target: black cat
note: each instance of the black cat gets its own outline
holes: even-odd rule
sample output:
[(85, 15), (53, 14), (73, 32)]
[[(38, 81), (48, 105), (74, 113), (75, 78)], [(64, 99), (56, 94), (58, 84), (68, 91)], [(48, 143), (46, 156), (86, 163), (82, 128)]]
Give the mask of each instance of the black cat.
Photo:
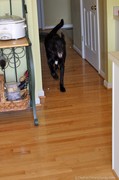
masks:
[(61, 35), (58, 35), (57, 32), (64, 24), (64, 20), (62, 18), (60, 22), (60, 23), (54, 27), (52, 31), (49, 33), (48, 34), (45, 39), (45, 46), (47, 58), (47, 60), (50, 70), (51, 74), (54, 79), (58, 79), (58, 76), (56, 72), (59, 67), (60, 71), (60, 90), (61, 92), (65, 92), (66, 91), (64, 85), (64, 72), (65, 66), (66, 50), (66, 43), (64, 38), (64, 34), (62, 32)]

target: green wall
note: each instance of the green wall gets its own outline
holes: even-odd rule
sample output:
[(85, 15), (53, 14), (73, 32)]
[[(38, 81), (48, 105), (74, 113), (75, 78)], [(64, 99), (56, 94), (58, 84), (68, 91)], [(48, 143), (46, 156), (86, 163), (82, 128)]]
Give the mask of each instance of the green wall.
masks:
[[(107, 0), (107, 38), (108, 52), (113, 51), (119, 50), (119, 49), (116, 45), (116, 38), (117, 40), (119, 35), (117, 30), (116, 29), (119, 25), (118, 26), (118, 21), (114, 18), (113, 13), (113, 6), (119, 6), (119, 0)], [(108, 60), (108, 66), (107, 64), (108, 68), (108, 80), (107, 78), (108, 83), (111, 83), (112, 81), (112, 64), (110, 60)]]
[(37, 100), (39, 95), (40, 96), (44, 95), (42, 84), (42, 76), (41, 61), (41, 57), (39, 38), (39, 34), (38, 21), (37, 4), (37, 0), (26, 0), (26, 1), (28, 8), (28, 21), (29, 33), (32, 44), (33, 57), (34, 61), (35, 72), (36, 92), (36, 98)]

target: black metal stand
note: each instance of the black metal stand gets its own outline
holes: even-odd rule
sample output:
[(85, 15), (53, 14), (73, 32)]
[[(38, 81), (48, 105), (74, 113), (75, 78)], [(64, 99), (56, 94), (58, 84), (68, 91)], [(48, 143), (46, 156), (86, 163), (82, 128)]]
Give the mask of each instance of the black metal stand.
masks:
[(33, 109), (34, 123), (37, 127), (38, 123), (38, 121), (36, 113), (35, 97), (35, 83), (34, 68), (33, 59), (31, 47), (31, 42), (27, 48), (26, 47), (26, 52), (27, 60), (28, 58), (27, 64), (29, 75), (29, 88), (30, 86), (29, 91), (31, 99), (30, 105)]

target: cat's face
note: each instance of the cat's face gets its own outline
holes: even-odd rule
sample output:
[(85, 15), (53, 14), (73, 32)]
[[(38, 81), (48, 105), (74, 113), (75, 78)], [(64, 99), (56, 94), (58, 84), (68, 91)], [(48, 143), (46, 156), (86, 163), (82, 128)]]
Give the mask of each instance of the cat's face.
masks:
[(65, 43), (64, 39), (61, 38), (59, 39), (58, 40), (55, 44), (55, 51), (57, 54), (58, 58), (62, 58), (65, 50)]

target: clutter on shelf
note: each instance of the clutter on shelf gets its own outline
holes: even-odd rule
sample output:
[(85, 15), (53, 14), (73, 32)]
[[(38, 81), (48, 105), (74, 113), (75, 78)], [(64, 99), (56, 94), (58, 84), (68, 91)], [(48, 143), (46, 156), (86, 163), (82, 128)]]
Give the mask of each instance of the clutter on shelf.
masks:
[[(27, 89), (28, 79), (28, 71), (26, 71), (22, 77), (21, 76), (20, 81), (19, 83), (15, 82), (12, 82), (4, 83), (4, 75), (0, 74), (0, 112), (11, 111), (23, 110), (28, 108), (29, 106), (30, 99), (29, 94)], [(25, 86), (21, 88), (18, 87), (23, 83), (21, 82), (25, 82)], [(22, 78), (24, 81), (21, 80)]]

